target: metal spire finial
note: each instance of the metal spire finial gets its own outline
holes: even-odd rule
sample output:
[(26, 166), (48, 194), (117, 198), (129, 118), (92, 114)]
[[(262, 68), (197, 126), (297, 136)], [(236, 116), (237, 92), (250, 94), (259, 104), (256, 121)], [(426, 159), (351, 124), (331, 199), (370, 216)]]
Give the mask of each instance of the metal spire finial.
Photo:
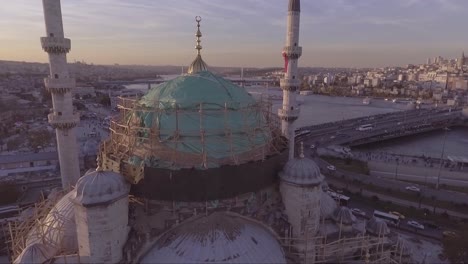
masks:
[(202, 20), (200, 16), (195, 16), (195, 20), (197, 23), (196, 41), (196, 45), (195, 47), (197, 51), (197, 56), (188, 69), (188, 74), (193, 74), (204, 71), (208, 70), (208, 68), (206, 64), (201, 57), (201, 51), (202, 47), (200, 43), (201, 43), (201, 40), (202, 34), (200, 30), (200, 24), (201, 20)]
[(200, 55), (200, 52), (202, 48), (201, 44), (200, 46), (202, 34), (200, 30), (200, 24), (201, 20), (202, 20), (200, 16), (196, 16), (195, 19), (195, 20), (197, 23), (196, 43), (197, 43), (196, 47), (197, 51), (197, 54)]
[(305, 157), (304, 152), (304, 145), (302, 140), (301, 142), (301, 147), (300, 158), (304, 158)]

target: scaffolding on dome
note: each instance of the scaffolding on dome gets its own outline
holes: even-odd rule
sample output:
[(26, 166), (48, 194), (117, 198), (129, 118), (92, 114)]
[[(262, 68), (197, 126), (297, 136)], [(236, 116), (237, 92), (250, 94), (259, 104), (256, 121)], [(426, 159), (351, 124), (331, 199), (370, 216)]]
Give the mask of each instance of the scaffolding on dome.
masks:
[(35, 239), (39, 239), (44, 244), (48, 243), (50, 245), (57, 248), (61, 248), (61, 246), (56, 243), (62, 243), (50, 239), (51, 233), (63, 232), (63, 223), (65, 223), (65, 219), (58, 219), (62, 216), (59, 214), (54, 214), (53, 220), (47, 217), (58, 201), (64, 196), (64, 192), (62, 191), (51, 197), (46, 199), (43, 197), (42, 201), (38, 202), (34, 206), (30, 208), (32, 215), (16, 221), (9, 222), (8, 224), (9, 238), (8, 245), (10, 254), (10, 258), (12, 261), (18, 258), (23, 252), (28, 245), (29, 240), (31, 237), (32, 232), (35, 232)]
[(224, 165), (237, 165), (253, 161), (261, 161), (284, 150), (287, 146), (286, 139), (281, 136), (280, 121), (278, 117), (272, 113), (272, 105), (270, 101), (263, 99), (242, 105), (227, 101), (224, 106), (201, 103), (188, 107), (177, 102), (163, 102), (155, 100), (150, 101), (147, 96), (142, 98), (133, 99), (129, 98), (119, 98), (118, 108), (120, 113), (110, 123), (110, 139), (103, 143), (99, 160), (103, 168), (119, 172), (136, 183), (143, 178), (144, 167), (154, 167), (174, 169), (190, 168), (197, 169), (215, 168)]

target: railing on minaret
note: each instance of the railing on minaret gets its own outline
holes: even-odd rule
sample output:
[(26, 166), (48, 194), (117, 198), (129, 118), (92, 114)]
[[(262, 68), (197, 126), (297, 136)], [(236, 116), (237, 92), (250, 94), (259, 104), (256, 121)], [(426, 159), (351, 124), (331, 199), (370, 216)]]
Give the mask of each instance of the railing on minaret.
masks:
[(75, 127), (79, 121), (79, 114), (74, 111), (72, 101), (71, 89), (75, 88), (75, 79), (69, 76), (66, 54), (71, 50), (71, 43), (70, 39), (64, 37), (60, 0), (43, 0), (43, 5), (46, 31), (47, 37), (41, 37), (41, 44), (44, 51), (48, 53), (50, 68), (50, 76), (45, 79), (45, 85), (47, 90), (52, 94), (53, 112), (48, 115), (49, 124), (56, 129), (57, 147), (63, 189), (68, 189), (76, 183), (80, 176), (77, 142), (76, 143)]
[(280, 81), (280, 85), (283, 91), (283, 103), (282, 108), (278, 110), (278, 114), (282, 122), (282, 134), (289, 139), (289, 159), (294, 159), (294, 149), (295, 139), (294, 122), (299, 116), (300, 109), (296, 101), (296, 92), (299, 90), (300, 84), (298, 73), (298, 60), (302, 53), (302, 47), (299, 46), (300, 7), (300, 0), (289, 0), (287, 30), (286, 41), (286, 45), (283, 49), (282, 53), (285, 63), (285, 72), (284, 77)]

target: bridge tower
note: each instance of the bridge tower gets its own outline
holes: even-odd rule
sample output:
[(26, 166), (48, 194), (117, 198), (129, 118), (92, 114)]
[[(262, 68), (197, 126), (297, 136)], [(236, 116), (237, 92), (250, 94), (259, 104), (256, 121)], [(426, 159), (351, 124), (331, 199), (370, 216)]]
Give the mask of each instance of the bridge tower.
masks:
[(46, 37), (41, 37), (41, 42), (43, 50), (48, 53), (50, 68), (50, 76), (45, 79), (45, 88), (52, 94), (53, 112), (48, 115), (48, 120), (51, 126), (56, 129), (57, 148), (59, 159), (62, 182), (63, 189), (67, 189), (75, 184), (80, 176), (77, 142), (76, 141), (75, 128), (79, 121), (79, 114), (73, 111), (72, 96), (71, 89), (75, 88), (75, 79), (70, 77), (68, 71), (66, 54), (71, 50), (71, 43), (70, 39), (64, 37), (60, 0), (42, 0), (43, 4), (46, 32)]
[(299, 106), (296, 101), (296, 93), (300, 87), (300, 82), (298, 74), (298, 60), (302, 53), (302, 47), (299, 46), (300, 9), (300, 0), (289, 0), (288, 13), (287, 27), (286, 44), (282, 51), (282, 55), (285, 63), (285, 72), (284, 76), (280, 81), (280, 85), (283, 91), (283, 103), (282, 108), (278, 110), (278, 114), (282, 122), (282, 134), (289, 139), (289, 158), (290, 160), (294, 158), (294, 122), (299, 116), (300, 111)]

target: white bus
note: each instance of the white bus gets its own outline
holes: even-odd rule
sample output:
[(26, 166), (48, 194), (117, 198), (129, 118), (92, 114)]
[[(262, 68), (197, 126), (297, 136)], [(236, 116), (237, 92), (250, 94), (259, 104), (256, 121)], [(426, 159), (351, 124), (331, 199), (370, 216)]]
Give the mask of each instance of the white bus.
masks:
[(400, 222), (400, 220), (398, 216), (375, 210), (373, 214), (373, 216), (386, 222), (390, 225), (394, 226), (398, 226)]
[(373, 129), (373, 125), (371, 124), (367, 124), (359, 126), (356, 130), (361, 131), (368, 131)]

